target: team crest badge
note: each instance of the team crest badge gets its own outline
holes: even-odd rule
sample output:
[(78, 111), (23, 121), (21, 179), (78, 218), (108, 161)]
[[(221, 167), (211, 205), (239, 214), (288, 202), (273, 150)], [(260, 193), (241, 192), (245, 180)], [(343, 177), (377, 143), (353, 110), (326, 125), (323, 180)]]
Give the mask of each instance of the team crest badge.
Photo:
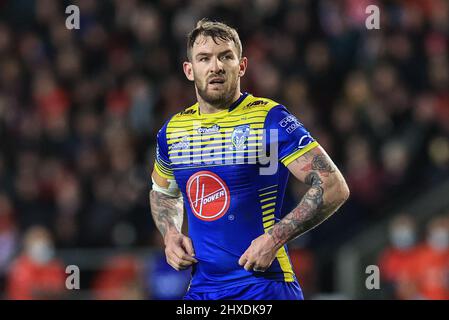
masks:
[(233, 146), (230, 147), (230, 149), (235, 150), (244, 150), (246, 147), (246, 143), (248, 140), (250, 130), (250, 126), (248, 125), (242, 125), (234, 128), (234, 129), (231, 136), (231, 141)]

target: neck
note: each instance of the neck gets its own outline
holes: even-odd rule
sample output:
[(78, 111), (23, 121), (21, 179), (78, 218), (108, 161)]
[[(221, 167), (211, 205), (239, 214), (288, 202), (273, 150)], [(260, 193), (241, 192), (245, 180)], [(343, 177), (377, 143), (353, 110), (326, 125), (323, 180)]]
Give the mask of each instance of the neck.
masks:
[(240, 89), (237, 89), (234, 94), (232, 98), (228, 101), (224, 102), (221, 104), (212, 104), (205, 101), (197, 94), (197, 101), (198, 99), (200, 113), (205, 114), (210, 114), (218, 112), (229, 108), (232, 103), (238, 100), (241, 95)]

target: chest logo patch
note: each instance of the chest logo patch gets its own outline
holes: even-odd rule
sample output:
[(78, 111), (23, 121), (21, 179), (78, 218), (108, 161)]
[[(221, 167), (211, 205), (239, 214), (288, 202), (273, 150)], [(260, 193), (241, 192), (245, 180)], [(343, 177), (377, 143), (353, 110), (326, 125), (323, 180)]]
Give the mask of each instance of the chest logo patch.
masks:
[(191, 176), (187, 182), (186, 191), (193, 214), (198, 218), (204, 221), (213, 221), (219, 219), (226, 213), (229, 208), (230, 202), (230, 192), (225, 182), (217, 175), (209, 171), (200, 171)]
[(242, 126), (237, 126), (233, 131), (231, 136), (231, 140), (232, 144), (231, 149), (236, 150), (242, 150), (246, 149), (246, 144), (245, 144), (248, 140), (249, 135), (250, 131), (250, 126), (248, 125), (240, 125)]

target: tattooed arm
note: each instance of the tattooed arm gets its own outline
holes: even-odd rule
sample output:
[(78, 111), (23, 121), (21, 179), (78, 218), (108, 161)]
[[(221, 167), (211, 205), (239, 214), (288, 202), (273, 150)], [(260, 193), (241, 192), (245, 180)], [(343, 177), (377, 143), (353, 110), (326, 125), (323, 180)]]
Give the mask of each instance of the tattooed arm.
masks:
[[(183, 201), (182, 196), (176, 197), (170, 196), (155, 190), (151, 190), (149, 194), (151, 211), (153, 219), (164, 240), (166, 257), (168, 264), (178, 271), (187, 268), (193, 263), (198, 262), (194, 257), (194, 251), (191, 239), (182, 234), (181, 230), (183, 222)], [(153, 171), (152, 178), (157, 185), (163, 188), (167, 188), (169, 184), (168, 180), (162, 177), (155, 171)]]
[(254, 240), (251, 245), (241, 257), (239, 263), (247, 270), (264, 271), (270, 266), (275, 257), (278, 250), (286, 243), (320, 224), (335, 212), (349, 198), (349, 190), (343, 176), (322, 147), (318, 146), (300, 157), (288, 165), (290, 172), (299, 180), (310, 186), (308, 190), (296, 208), (282, 219), (279, 223), (275, 224), (267, 233)]
[(349, 189), (341, 173), (327, 154), (322, 147), (318, 146), (291, 163), (288, 167), (292, 174), (301, 181), (310, 186), (310, 187), (296, 208), (286, 216), (268, 232), (272, 237), (276, 248), (280, 248), (286, 243), (320, 224), (335, 212), (349, 198)]

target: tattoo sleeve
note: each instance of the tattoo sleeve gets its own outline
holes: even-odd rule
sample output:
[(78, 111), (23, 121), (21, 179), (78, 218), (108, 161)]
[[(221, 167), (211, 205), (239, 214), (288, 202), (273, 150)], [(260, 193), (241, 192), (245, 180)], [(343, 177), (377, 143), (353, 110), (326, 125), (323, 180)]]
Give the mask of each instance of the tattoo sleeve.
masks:
[[(344, 202), (347, 198), (349, 194), (342, 193), (341, 190), (347, 190), (346, 183), (338, 170), (326, 154), (317, 154), (312, 151), (303, 156), (302, 163), (298, 159), (296, 160), (301, 166), (301, 171), (305, 173), (304, 183), (311, 186), (310, 187), (296, 208), (287, 215), (268, 232), (273, 238), (275, 246), (279, 248), (289, 241), (297, 237), (318, 225), (325, 220), (337, 210)], [(343, 185), (346, 189), (341, 189)]]
[(151, 190), (149, 198), (150, 198), (150, 204), (152, 216), (155, 223), (158, 229), (161, 233), (164, 238), (168, 230), (172, 229), (181, 232), (182, 225), (183, 221), (183, 204), (182, 197), (174, 198), (176, 197), (171, 197), (155, 190)]

